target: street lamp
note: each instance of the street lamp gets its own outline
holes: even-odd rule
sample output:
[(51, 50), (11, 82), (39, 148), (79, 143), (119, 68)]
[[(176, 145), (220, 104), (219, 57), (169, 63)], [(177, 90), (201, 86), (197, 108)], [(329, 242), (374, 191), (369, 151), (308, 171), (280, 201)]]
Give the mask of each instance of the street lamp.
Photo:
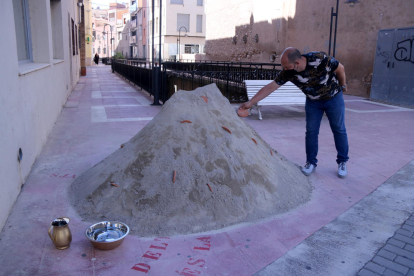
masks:
[[(107, 60), (108, 58), (107, 63), (109, 59), (109, 50), (108, 35), (107, 37)], [(107, 25), (111, 26), (111, 24), (106, 24), (108, 23), (104, 24), (104, 29), (103, 34), (105, 35), (109, 33), (105, 32), (105, 28)], [(113, 41), (112, 34), (112, 27), (110, 28), (111, 30), (111, 53), (112, 51), (112, 39)]]
[(179, 36), (177, 41), (178, 53), (178, 57), (180, 60), (180, 41), (181, 43), (180, 38), (180, 32), (182, 28), (184, 28), (186, 32), (185, 34), (186, 38), (188, 36), (187, 34), (187, 30), (185, 26), (181, 26), (179, 29)]

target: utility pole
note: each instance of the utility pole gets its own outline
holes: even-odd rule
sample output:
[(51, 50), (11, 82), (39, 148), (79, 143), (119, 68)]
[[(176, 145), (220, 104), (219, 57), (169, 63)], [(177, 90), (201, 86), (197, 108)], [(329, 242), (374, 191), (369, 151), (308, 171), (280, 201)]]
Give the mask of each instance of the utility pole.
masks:
[[(154, 103), (151, 105), (156, 105), (154, 106), (160, 105), (159, 100), (159, 90), (160, 84), (159, 86), (160, 78), (160, 69), (161, 63), (160, 65), (161, 60), (159, 60), (159, 65), (158, 67), (154, 67), (154, 57), (155, 59), (154, 52), (155, 48), (154, 41), (154, 34), (155, 14), (154, 5), (155, 0), (152, 0), (152, 93), (154, 97)], [(160, 0), (160, 4), (161, 2), (163, 0)]]

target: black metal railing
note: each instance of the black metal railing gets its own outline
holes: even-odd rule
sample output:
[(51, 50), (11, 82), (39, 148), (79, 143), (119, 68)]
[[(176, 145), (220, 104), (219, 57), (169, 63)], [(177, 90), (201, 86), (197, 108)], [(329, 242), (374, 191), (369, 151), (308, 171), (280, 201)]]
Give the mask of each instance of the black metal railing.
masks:
[(117, 73), (121, 75), (128, 80), (141, 88), (145, 90), (152, 95), (152, 70), (148, 68), (131, 65), (125, 63), (121, 61), (116, 61), (114, 60), (111, 64), (112, 71)]
[[(159, 99), (163, 102), (167, 100), (178, 90), (192, 90), (213, 83), (215, 83), (225, 97), (231, 102), (243, 102), (248, 100), (244, 80), (270, 80), (274, 79), (280, 70), (276, 69), (281, 64), (255, 63), (211, 62), (204, 62), (185, 63), (177, 62), (162, 62), (161, 66)], [(153, 95), (152, 86), (152, 72), (151, 63), (146, 60), (113, 60), (112, 65), (112, 71), (118, 73), (130, 81)]]
[(203, 86), (215, 83), (224, 96), (231, 102), (244, 102), (248, 100), (245, 85), (243, 82), (235, 82), (231, 80), (232, 78), (231, 73), (227, 72), (209, 72), (205, 71), (201, 73), (198, 73), (194, 71), (187, 72), (181, 71), (165, 71), (164, 74), (167, 80), (166, 85), (167, 98), (171, 97), (174, 91), (181, 90), (185, 90), (190, 91)]
[(260, 63), (255, 63), (233, 62), (212, 61), (208, 62), (205, 61), (201, 62), (163, 62), (163, 64), (168, 70), (183, 71), (215, 71), (238, 72), (253, 72), (263, 70), (277, 70), (277, 68), (280, 68), (280, 64)]

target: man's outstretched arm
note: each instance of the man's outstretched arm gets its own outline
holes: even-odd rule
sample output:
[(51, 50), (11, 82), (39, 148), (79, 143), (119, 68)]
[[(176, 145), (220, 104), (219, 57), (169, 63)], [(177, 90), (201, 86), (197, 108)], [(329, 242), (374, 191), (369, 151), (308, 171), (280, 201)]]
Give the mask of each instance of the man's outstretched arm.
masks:
[(248, 109), (252, 107), (252, 105), (256, 104), (256, 103), (265, 98), (274, 91), (278, 89), (280, 86), (274, 81), (271, 82), (259, 90), (255, 96), (249, 101), (240, 105), (239, 109)]
[(340, 62), (338, 66), (338, 67), (334, 72), (336, 73), (339, 83), (343, 88), (344, 86), (343, 91), (345, 92), (347, 91), (346, 82), (345, 68), (344, 67)]

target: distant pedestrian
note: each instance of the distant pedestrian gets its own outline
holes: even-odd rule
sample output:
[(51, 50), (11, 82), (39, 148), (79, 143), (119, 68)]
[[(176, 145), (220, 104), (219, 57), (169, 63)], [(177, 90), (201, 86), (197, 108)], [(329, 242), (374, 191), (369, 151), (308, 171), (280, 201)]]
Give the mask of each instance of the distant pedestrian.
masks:
[(99, 62), (99, 55), (96, 53), (94, 57), (94, 61), (96, 64), (97, 66)]
[(319, 130), (323, 114), (326, 113), (334, 138), (337, 153), (338, 177), (343, 178), (347, 177), (347, 170), (346, 163), (349, 159), (348, 154), (348, 142), (345, 124), (345, 106), (342, 91), (347, 91), (346, 84), (346, 78), (344, 66), (334, 58), (329, 56), (323, 52), (312, 52), (302, 55), (296, 48), (288, 47), (282, 54), (281, 59), (281, 63), (283, 70), (276, 76), (275, 80), (259, 90), (257, 94), (249, 101), (241, 105), (238, 109), (249, 109), (255, 104), (266, 97), (288, 81), (294, 83), (306, 96), (306, 103), (305, 107), (306, 115), (306, 164), (302, 169), (303, 174), (308, 176), (315, 171), (317, 165), (318, 141)]

